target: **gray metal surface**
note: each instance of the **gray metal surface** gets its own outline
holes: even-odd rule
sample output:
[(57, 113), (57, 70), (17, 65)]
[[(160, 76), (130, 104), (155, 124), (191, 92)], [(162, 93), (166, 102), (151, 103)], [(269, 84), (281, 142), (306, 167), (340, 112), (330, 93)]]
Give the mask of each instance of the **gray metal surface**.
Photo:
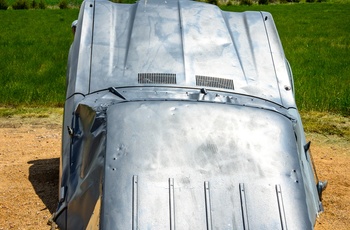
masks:
[[(138, 175), (138, 209), (139, 215), (138, 224), (141, 229), (169, 229), (173, 210), (168, 202), (175, 203), (175, 219), (175, 226), (180, 229), (205, 229), (208, 224), (208, 229), (231, 229), (243, 226), (239, 184), (244, 183), (247, 220), (251, 229), (280, 229), (281, 223), (278, 198), (288, 204), (280, 210), (287, 213), (288, 224), (291, 229), (311, 229), (312, 223), (308, 218), (303, 179), (300, 175), (300, 168), (292, 123), (288, 118), (276, 113), (259, 109), (217, 104), (206, 104), (195, 102), (157, 102), (125, 103), (110, 107), (107, 113), (107, 144), (104, 195), (107, 199), (104, 204), (105, 213), (101, 216), (103, 225), (109, 228), (126, 229), (130, 228), (130, 223), (124, 220), (131, 220), (132, 180), (133, 175)], [(289, 196), (276, 195), (276, 186), (283, 186), (283, 193)], [(168, 180), (174, 180), (173, 200), (170, 195), (172, 191), (168, 184)], [(297, 217), (298, 221), (291, 221)]]
[(60, 194), (58, 208), (52, 219), (63, 229), (312, 229), (316, 218), (322, 207), (316, 187), (312, 165), (300, 117), (295, 104), (293, 92), (293, 81), (289, 65), (286, 59), (271, 15), (264, 12), (248, 12), (242, 13), (224, 12), (212, 5), (182, 0), (149, 0), (129, 5), (118, 4), (105, 1), (85, 1), (81, 7), (75, 38), (70, 51), (69, 59), (60, 174)]
[[(85, 94), (93, 92), (113, 86), (140, 86), (137, 75), (142, 74), (173, 74), (176, 78), (176, 87), (200, 87), (204, 85), (196, 85), (196, 78), (200, 76), (209, 77), (214, 80), (232, 81), (235, 93), (251, 95), (273, 101), (286, 107), (295, 107), (292, 91), (292, 81), (272, 16), (265, 12), (250, 12), (238, 13), (224, 12), (212, 5), (184, 0), (172, 0), (168, 1), (150, 0), (131, 5), (117, 4), (107, 1), (86, 2), (82, 6), (82, 12), (77, 28), (77, 38), (73, 44), (74, 53), (72, 55), (73, 67), (70, 71), (70, 82), (67, 97), (77, 92)], [(218, 89), (229, 90), (226, 86)]]

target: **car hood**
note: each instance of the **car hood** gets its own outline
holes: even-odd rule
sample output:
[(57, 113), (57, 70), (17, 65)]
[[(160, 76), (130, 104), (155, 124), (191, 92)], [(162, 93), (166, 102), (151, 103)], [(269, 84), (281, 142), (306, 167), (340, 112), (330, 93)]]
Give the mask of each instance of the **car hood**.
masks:
[(172, 226), (182, 229), (203, 229), (207, 226), (217, 229), (247, 228), (256, 229), (279, 229), (287, 226), (291, 229), (312, 229), (312, 224), (308, 217), (306, 200), (292, 120), (278, 113), (260, 109), (226, 105), (191, 102), (132, 102), (113, 106), (107, 112), (107, 138), (102, 199), (101, 222), (103, 229), (128, 229), (131, 225), (141, 229), (168, 229)]

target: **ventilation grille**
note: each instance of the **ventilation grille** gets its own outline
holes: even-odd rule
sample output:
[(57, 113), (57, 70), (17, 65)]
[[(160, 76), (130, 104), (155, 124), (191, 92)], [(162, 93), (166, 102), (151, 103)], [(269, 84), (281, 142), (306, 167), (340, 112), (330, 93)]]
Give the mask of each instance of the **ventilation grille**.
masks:
[(202, 86), (219, 88), (230, 89), (234, 90), (234, 85), (233, 80), (229, 79), (219, 78), (206, 76), (196, 75), (196, 85), (198, 86)]
[(138, 83), (143, 84), (176, 84), (176, 74), (164, 73), (139, 73), (138, 76)]

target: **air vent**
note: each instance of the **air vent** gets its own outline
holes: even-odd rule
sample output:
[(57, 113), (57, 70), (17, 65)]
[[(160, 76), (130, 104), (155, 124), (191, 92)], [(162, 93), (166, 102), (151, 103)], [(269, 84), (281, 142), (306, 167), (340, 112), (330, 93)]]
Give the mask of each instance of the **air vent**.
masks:
[(176, 74), (164, 73), (139, 73), (138, 76), (138, 83), (143, 84), (176, 84)]
[(206, 76), (196, 75), (196, 85), (199, 86), (211, 87), (218, 88), (230, 89), (234, 90), (234, 85), (233, 80), (229, 79), (219, 78)]

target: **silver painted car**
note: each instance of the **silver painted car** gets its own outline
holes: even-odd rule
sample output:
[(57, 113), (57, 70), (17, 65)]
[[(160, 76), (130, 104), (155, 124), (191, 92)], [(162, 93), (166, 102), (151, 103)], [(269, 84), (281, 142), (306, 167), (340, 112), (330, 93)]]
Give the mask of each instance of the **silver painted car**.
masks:
[(60, 168), (60, 191), (58, 208), (52, 219), (61, 229), (207, 229), (313, 229), (317, 215), (322, 211), (321, 194), (325, 186), (316, 178), (309, 149), (310, 145), (306, 142), (301, 120), (295, 103), (292, 72), (286, 58), (271, 14), (264, 12), (225, 12), (213, 5), (185, 0), (141, 0), (134, 4), (119, 4), (103, 0), (85, 0), (82, 5), (76, 27), (74, 40), (69, 53), (62, 153)]

